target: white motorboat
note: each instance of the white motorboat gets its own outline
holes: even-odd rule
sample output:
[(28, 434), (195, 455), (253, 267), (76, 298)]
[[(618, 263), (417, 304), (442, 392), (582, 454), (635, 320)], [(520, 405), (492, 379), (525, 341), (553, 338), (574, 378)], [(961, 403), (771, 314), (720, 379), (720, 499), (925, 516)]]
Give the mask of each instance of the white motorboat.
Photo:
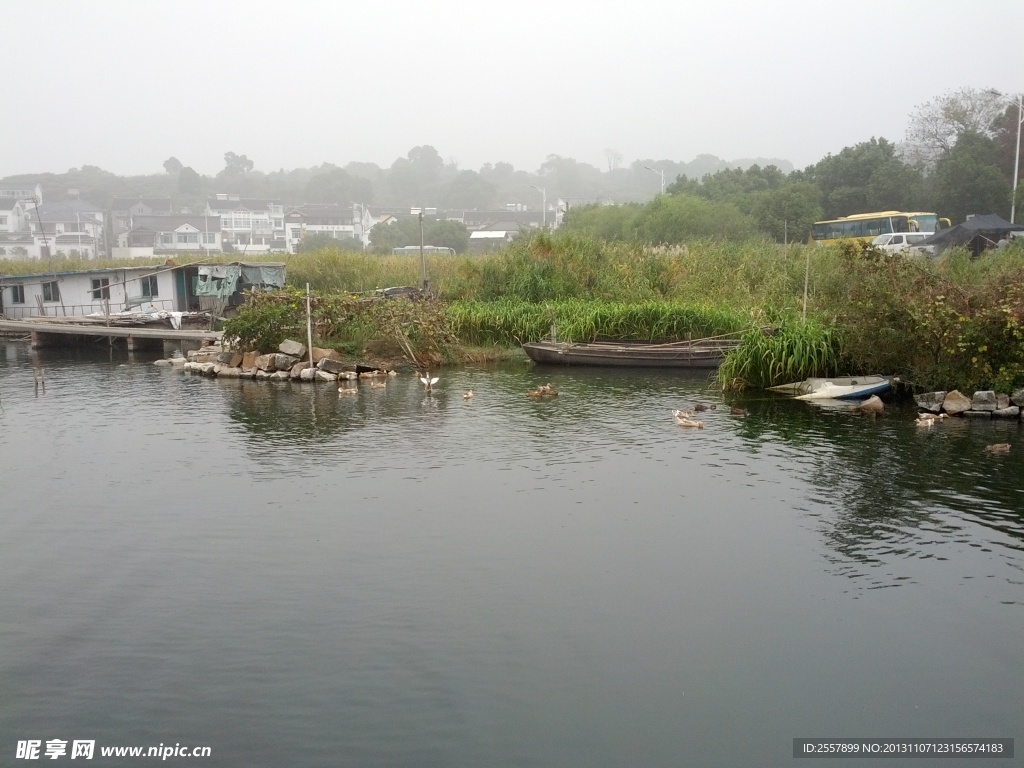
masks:
[(839, 400), (863, 400), (875, 395), (881, 395), (891, 391), (898, 378), (893, 376), (869, 375), (865, 376), (816, 378), (809, 378), (799, 382), (770, 387), (771, 391), (794, 395), (796, 399), (807, 400), (834, 399)]

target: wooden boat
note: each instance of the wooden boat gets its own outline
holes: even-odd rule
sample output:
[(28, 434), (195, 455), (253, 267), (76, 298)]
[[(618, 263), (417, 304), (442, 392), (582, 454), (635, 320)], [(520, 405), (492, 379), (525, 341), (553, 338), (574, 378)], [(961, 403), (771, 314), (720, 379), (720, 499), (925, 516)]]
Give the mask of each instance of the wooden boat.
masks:
[(524, 351), (534, 362), (546, 364), (604, 366), (714, 369), (719, 366), (728, 352), (736, 348), (739, 342), (738, 337), (722, 337), (657, 344), (634, 342), (603, 342), (577, 343), (546, 340), (522, 344)]
[(796, 399), (807, 400), (833, 399), (840, 400), (863, 400), (875, 395), (888, 393), (899, 379), (894, 376), (871, 375), (871, 376), (816, 378), (809, 378), (803, 381), (768, 388), (773, 391), (794, 395)]

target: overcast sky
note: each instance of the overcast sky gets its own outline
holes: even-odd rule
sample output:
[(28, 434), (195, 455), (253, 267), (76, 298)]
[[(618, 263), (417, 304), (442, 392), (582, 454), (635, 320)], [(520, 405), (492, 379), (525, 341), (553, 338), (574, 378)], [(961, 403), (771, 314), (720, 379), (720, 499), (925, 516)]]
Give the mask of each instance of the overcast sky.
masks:
[(214, 1), (5, 1), (0, 30), (0, 63), (5, 85), (0, 103), (0, 175), (65, 171), (88, 163), (121, 175), (159, 173), (170, 155), (205, 175), (222, 170), (225, 151), (246, 154), (261, 172), (363, 160), (387, 167), (415, 146), (428, 144), (461, 168), (477, 170), (483, 163), (510, 162), (519, 170), (536, 171), (550, 154), (607, 168), (606, 149), (619, 151), (625, 165), (637, 159), (688, 161), (703, 153), (729, 160), (754, 157), (787, 159), (799, 168), (874, 136), (900, 141), (914, 107), (962, 86), (1024, 92), (1024, 0), (809, 0), (805, 2), (636, 0), (611, 3), (600, 0), (360, 2), (352, 0)]

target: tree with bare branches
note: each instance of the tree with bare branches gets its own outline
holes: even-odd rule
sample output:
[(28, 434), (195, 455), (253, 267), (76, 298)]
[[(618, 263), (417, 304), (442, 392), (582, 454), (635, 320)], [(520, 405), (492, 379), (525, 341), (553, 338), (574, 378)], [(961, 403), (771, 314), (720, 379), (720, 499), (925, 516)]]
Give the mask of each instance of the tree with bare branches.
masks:
[(979, 89), (971, 87), (966, 87), (947, 93), (917, 107), (911, 115), (905, 141), (901, 147), (901, 154), (904, 160), (925, 170), (932, 170), (939, 160), (949, 155), (961, 134), (970, 133), (992, 138), (996, 130), (995, 123), (1005, 110), (1005, 95), (994, 89)]

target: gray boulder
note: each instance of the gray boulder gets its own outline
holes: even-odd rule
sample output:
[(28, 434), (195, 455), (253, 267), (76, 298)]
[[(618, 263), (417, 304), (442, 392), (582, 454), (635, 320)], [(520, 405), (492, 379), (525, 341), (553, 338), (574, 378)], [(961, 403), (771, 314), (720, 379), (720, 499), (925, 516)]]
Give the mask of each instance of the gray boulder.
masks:
[(274, 367), (276, 371), (290, 371), (291, 367), (298, 361), (297, 357), (292, 356), (281, 353), (274, 354)]
[(340, 355), (336, 350), (330, 349), (325, 349), (312, 347), (311, 352), (314, 363), (319, 363), (319, 361), (325, 358), (336, 360), (340, 360)]
[(319, 369), (333, 374), (337, 374), (350, 371), (354, 372), (354, 365), (343, 363), (335, 359), (324, 357), (318, 363)]
[(1017, 419), (1020, 415), (1020, 407), (1015, 405), (1011, 405), (1006, 407), (997, 409), (991, 413), (994, 418)]
[(271, 373), (277, 370), (276, 365), (277, 354), (264, 354), (255, 358), (254, 363), (256, 370)]
[(961, 414), (971, 409), (972, 400), (956, 390), (947, 393), (943, 401), (943, 410), (952, 415)]
[(971, 409), (979, 411), (993, 411), (997, 409), (996, 398), (996, 392), (989, 390), (976, 391), (973, 396), (971, 402)]
[(941, 413), (944, 399), (947, 393), (946, 391), (936, 391), (934, 392), (922, 393), (915, 396), (915, 401), (920, 409), (932, 413)]
[(279, 345), (278, 350), (281, 353), (297, 358), (300, 358), (306, 355), (306, 346), (299, 342), (292, 340), (285, 340)]
[(258, 351), (248, 351), (243, 354), (243, 359), (240, 366), (245, 370), (256, 370), (256, 361), (260, 356)]

